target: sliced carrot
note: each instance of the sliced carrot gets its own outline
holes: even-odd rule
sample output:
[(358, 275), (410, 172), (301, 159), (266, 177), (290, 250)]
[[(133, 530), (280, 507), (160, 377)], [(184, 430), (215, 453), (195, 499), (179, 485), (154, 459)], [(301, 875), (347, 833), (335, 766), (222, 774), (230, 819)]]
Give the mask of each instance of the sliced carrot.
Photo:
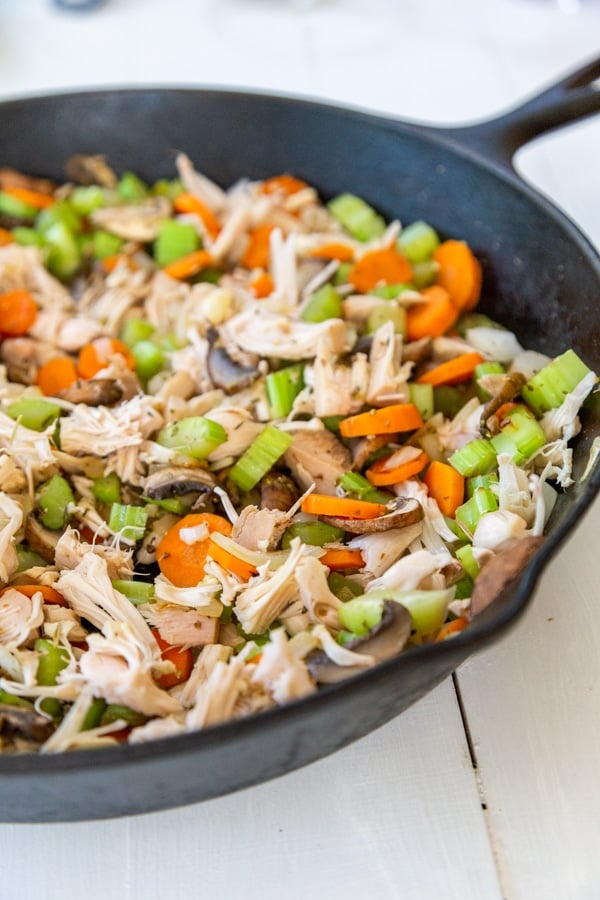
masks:
[(262, 192), (266, 194), (279, 193), (289, 196), (300, 191), (308, 186), (306, 182), (289, 174), (280, 174), (282, 175), (273, 176), (263, 181), (261, 188)]
[(437, 503), (442, 513), (447, 516), (454, 516), (457, 508), (463, 503), (464, 497), (465, 481), (464, 477), (448, 464), (433, 460), (429, 466), (423, 480), (427, 486), (429, 494)]
[(333, 571), (343, 571), (363, 568), (364, 563), (362, 554), (359, 550), (347, 548), (337, 548), (326, 551), (324, 555), (319, 558), (319, 561)]
[(45, 603), (63, 606), (69, 606), (64, 597), (56, 590), (50, 586), (46, 585), (32, 584), (16, 584), (4, 587), (0, 592), (0, 597), (7, 591), (12, 589), (16, 590), (30, 598), (37, 593), (41, 593)]
[(9, 337), (21, 336), (27, 333), (36, 320), (38, 311), (36, 303), (30, 293), (24, 290), (14, 290), (0, 295), (0, 333)]
[(36, 383), (44, 395), (48, 396), (52, 396), (67, 388), (76, 381), (78, 376), (75, 364), (71, 358), (67, 357), (57, 357), (50, 360), (39, 368), (37, 375)]
[(172, 662), (175, 667), (175, 672), (171, 672), (165, 673), (155, 678), (156, 684), (162, 689), (167, 690), (188, 680), (192, 671), (193, 663), (193, 655), (191, 649), (185, 649), (171, 645), (163, 639), (157, 629), (151, 629), (154, 637), (161, 651), (161, 658), (166, 661)]
[(450, 295), (446, 289), (437, 285), (434, 285), (419, 292), (426, 302), (413, 305), (407, 309), (406, 319), (407, 337), (409, 341), (417, 340), (428, 337), (438, 337), (445, 333), (457, 320), (459, 313), (452, 301)]
[(172, 278), (179, 280), (184, 280), (196, 274), (211, 264), (213, 260), (211, 255), (207, 250), (200, 249), (184, 256), (178, 259), (164, 267), (163, 271)]
[(162, 573), (177, 587), (194, 587), (204, 578), (204, 566), (209, 546), (209, 539), (196, 541), (190, 544), (185, 542), (180, 535), (181, 530), (206, 525), (209, 533), (216, 532), (230, 536), (232, 527), (228, 520), (216, 515), (208, 513), (188, 514), (169, 529), (158, 545), (156, 552), (158, 565)]
[(209, 538), (207, 553), (226, 570), (236, 575), (244, 581), (248, 581), (253, 576), (257, 574), (257, 568), (253, 565), (241, 559)]
[(454, 240), (447, 240), (439, 245), (434, 252), (433, 258), (438, 264), (437, 283), (447, 290), (455, 306), (461, 311), (467, 311), (472, 309), (476, 306), (480, 296), (482, 281), (482, 270), (479, 262), (465, 242)]
[(395, 404), (379, 409), (374, 409), (342, 420), (339, 425), (340, 434), (344, 437), (351, 438), (370, 435), (391, 434), (415, 430), (423, 426), (423, 421), (417, 407), (411, 403), (405, 404)]
[(127, 345), (117, 339), (106, 337), (99, 337), (82, 348), (78, 356), (77, 369), (79, 376), (85, 379), (91, 378), (108, 365), (111, 356), (118, 354), (124, 357), (127, 367), (131, 370), (135, 370), (136, 365)]
[(355, 253), (352, 247), (340, 242), (332, 242), (313, 249), (306, 254), (309, 257), (313, 257), (331, 260), (337, 260), (341, 262), (348, 262), (353, 260)]
[(360, 293), (366, 293), (381, 284), (391, 284), (411, 282), (413, 275), (412, 267), (406, 258), (394, 248), (386, 248), (368, 251), (354, 263), (348, 275), (348, 282), (354, 286)]
[(51, 206), (56, 202), (53, 196), (48, 194), (21, 187), (4, 187), (3, 192), (28, 205), (37, 209), (44, 209)]
[(464, 616), (453, 620), (442, 627), (438, 633), (435, 639), (436, 642), (440, 642), (452, 636), (461, 632), (469, 624), (469, 620)]
[(118, 265), (124, 263), (131, 270), (137, 270), (138, 266), (130, 254), (118, 253), (103, 258), (101, 261), (101, 265), (107, 273), (111, 273), (116, 269)]
[(394, 457), (398, 455), (393, 453), (390, 457), (380, 458), (365, 472), (368, 481), (375, 486), (383, 486), (396, 484), (407, 480), (422, 471), (428, 463), (429, 458), (422, 450), (419, 455), (408, 461), (394, 465)]
[(210, 208), (203, 203), (199, 198), (190, 193), (182, 193), (173, 201), (173, 205), (176, 212), (181, 213), (192, 213), (198, 216), (201, 220), (211, 238), (215, 238), (221, 232), (221, 226), (218, 220)]
[(416, 379), (416, 383), (423, 384), (430, 384), (435, 387), (442, 385), (453, 385), (468, 380), (473, 377), (474, 371), (477, 365), (484, 361), (483, 357), (478, 353), (474, 351), (468, 353), (462, 354), (426, 372)]
[(265, 272), (257, 276), (249, 285), (250, 291), (251, 289), (257, 299), (262, 299), (271, 295), (275, 287), (273, 279), (269, 273)]
[(347, 518), (366, 519), (376, 518), (386, 514), (387, 510), (385, 505), (371, 502), (320, 494), (312, 493), (303, 500), (301, 508), (303, 512), (316, 515), (321, 515)]
[(261, 268), (265, 269), (268, 267), (270, 258), (270, 236), (274, 226), (262, 224), (258, 226), (250, 232), (248, 245), (241, 260), (242, 265), (249, 269)]
[(14, 239), (10, 231), (4, 228), (0, 228), (0, 247), (10, 245), (8, 244), (14, 243)]

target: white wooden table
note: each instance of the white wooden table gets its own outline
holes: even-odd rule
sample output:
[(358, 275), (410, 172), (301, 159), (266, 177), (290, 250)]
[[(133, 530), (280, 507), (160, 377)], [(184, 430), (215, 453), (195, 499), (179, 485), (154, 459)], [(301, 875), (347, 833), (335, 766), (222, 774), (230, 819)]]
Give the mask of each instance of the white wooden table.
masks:
[[(0, 826), (0, 900), (85, 900), (243, 897), (247, 900), (344, 898), (402, 898), (406, 900), (597, 900), (600, 896), (600, 640), (599, 555), (600, 505), (596, 504), (583, 526), (547, 571), (530, 612), (500, 645), (463, 665), (457, 676), (476, 765), (472, 761), (453, 683), (451, 679), (398, 719), (342, 752), (269, 784), (190, 808), (117, 821), (50, 826)], [(82, 85), (156, 83), (244, 85), (323, 97), (432, 122), (461, 122), (493, 115), (599, 50), (600, 4), (594, 0), (453, 0), (333, 0), (311, 3), (258, 0), (110, 0), (94, 14), (58, 13), (48, 0), (0, 0), (0, 95), (7, 96)], [(600, 116), (536, 143), (519, 154), (519, 169), (572, 216), (600, 244)]]

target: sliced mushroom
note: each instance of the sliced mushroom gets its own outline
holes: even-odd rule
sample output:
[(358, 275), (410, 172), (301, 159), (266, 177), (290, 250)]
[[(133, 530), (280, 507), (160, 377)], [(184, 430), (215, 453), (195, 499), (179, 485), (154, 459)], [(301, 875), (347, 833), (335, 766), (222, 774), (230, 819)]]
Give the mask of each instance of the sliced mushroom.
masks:
[(298, 490), (293, 480), (283, 473), (276, 472), (272, 472), (265, 475), (261, 482), (261, 498), (260, 505), (262, 509), (275, 510), (286, 512), (291, 508), (298, 498)]
[[(409, 639), (412, 627), (411, 615), (405, 607), (395, 601), (385, 601), (381, 620), (369, 633), (352, 641), (345, 645), (346, 649), (374, 656), (377, 663), (393, 657), (401, 653)], [(311, 675), (316, 682), (322, 684), (330, 684), (337, 683), (366, 670), (361, 666), (341, 666), (332, 661), (323, 650), (313, 650), (306, 658), (306, 664)]]
[(37, 553), (49, 563), (54, 563), (56, 545), (60, 536), (60, 532), (55, 532), (43, 527), (37, 519), (35, 515), (32, 513), (27, 516), (25, 523), (25, 540), (31, 549)]
[(117, 176), (107, 163), (105, 157), (101, 155), (93, 155), (77, 154), (70, 157), (67, 161), (65, 168), (67, 176), (72, 181), (84, 185), (97, 184), (109, 188), (115, 188), (118, 182)]
[(406, 344), (402, 347), (402, 362), (412, 362), (418, 364), (430, 359), (433, 351), (433, 341), (429, 336)]
[(228, 394), (233, 394), (249, 386), (258, 378), (260, 373), (256, 366), (249, 366), (236, 362), (229, 354), (226, 349), (216, 343), (212, 343), (206, 361), (208, 373), (214, 386), (223, 390)]
[(167, 197), (157, 196), (133, 205), (126, 205), (96, 209), (91, 215), (92, 223), (126, 240), (145, 243), (153, 240), (157, 237), (162, 223), (169, 218), (171, 211), (171, 204)]
[(146, 495), (152, 499), (161, 500), (169, 497), (180, 496), (189, 493), (202, 493), (211, 491), (216, 483), (214, 477), (207, 471), (201, 468), (177, 467), (163, 467), (147, 477), (144, 490)]
[(512, 583), (516, 581), (531, 558), (543, 543), (544, 537), (529, 536), (514, 541), (499, 551), (485, 563), (475, 581), (471, 599), (471, 613), (474, 617), (479, 614), (497, 599)]
[(481, 386), (492, 393), (492, 398), (484, 405), (481, 415), (480, 431), (485, 438), (491, 433), (497, 433), (500, 424), (494, 419), (490, 420), (503, 404), (511, 401), (519, 394), (526, 382), (525, 376), (518, 372), (506, 374), (497, 374), (484, 375), (480, 380)]
[(18, 188), (32, 190), (38, 193), (49, 195), (53, 195), (56, 185), (51, 180), (23, 174), (13, 169), (3, 166), (0, 170), (0, 190), (7, 188)]
[(78, 380), (68, 387), (58, 393), (57, 396), (70, 402), (76, 404), (82, 403), (88, 406), (111, 406), (123, 398), (123, 390), (114, 379), (106, 378), (101, 378), (90, 380)]
[(53, 722), (37, 713), (33, 708), (17, 705), (1, 703), (0, 708), (0, 745), (3, 750), (13, 750), (18, 751), (38, 749), (41, 744), (48, 738), (54, 729)]
[(319, 517), (322, 521), (353, 534), (366, 534), (406, 527), (420, 521), (423, 517), (422, 507), (416, 499), (401, 497), (394, 501), (392, 510), (384, 515), (369, 519), (357, 519), (324, 515)]

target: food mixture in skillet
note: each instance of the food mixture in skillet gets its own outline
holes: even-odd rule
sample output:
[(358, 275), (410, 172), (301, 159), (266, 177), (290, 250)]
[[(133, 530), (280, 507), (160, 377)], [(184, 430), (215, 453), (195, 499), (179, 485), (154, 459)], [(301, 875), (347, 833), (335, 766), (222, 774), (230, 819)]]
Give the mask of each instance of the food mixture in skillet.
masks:
[(388, 223), (362, 199), (347, 193), (324, 204), (312, 186), (288, 174), (220, 189), (180, 154), (177, 179), (147, 185), (131, 172), (117, 177), (102, 157), (70, 158), (64, 186), (0, 168), (0, 749), (54, 751), (140, 741), (195, 730), (301, 698), (418, 644), (454, 639), (522, 568), (539, 543), (557, 493), (572, 484), (570, 440), (579, 430), (578, 412), (597, 378), (571, 349), (554, 360), (521, 348), (516, 336), (477, 311), (482, 269), (471, 249), (459, 239), (442, 240), (426, 222)]

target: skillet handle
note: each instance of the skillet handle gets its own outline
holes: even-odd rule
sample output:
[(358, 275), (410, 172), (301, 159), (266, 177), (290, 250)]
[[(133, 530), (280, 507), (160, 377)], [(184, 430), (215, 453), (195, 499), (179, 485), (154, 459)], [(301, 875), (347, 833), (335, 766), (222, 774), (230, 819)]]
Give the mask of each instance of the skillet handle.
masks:
[(512, 160), (516, 150), (534, 138), (546, 132), (586, 117), (600, 111), (600, 57), (558, 81), (515, 108), (500, 116), (474, 125), (437, 129), (444, 137), (484, 155), (489, 159), (512, 169)]

